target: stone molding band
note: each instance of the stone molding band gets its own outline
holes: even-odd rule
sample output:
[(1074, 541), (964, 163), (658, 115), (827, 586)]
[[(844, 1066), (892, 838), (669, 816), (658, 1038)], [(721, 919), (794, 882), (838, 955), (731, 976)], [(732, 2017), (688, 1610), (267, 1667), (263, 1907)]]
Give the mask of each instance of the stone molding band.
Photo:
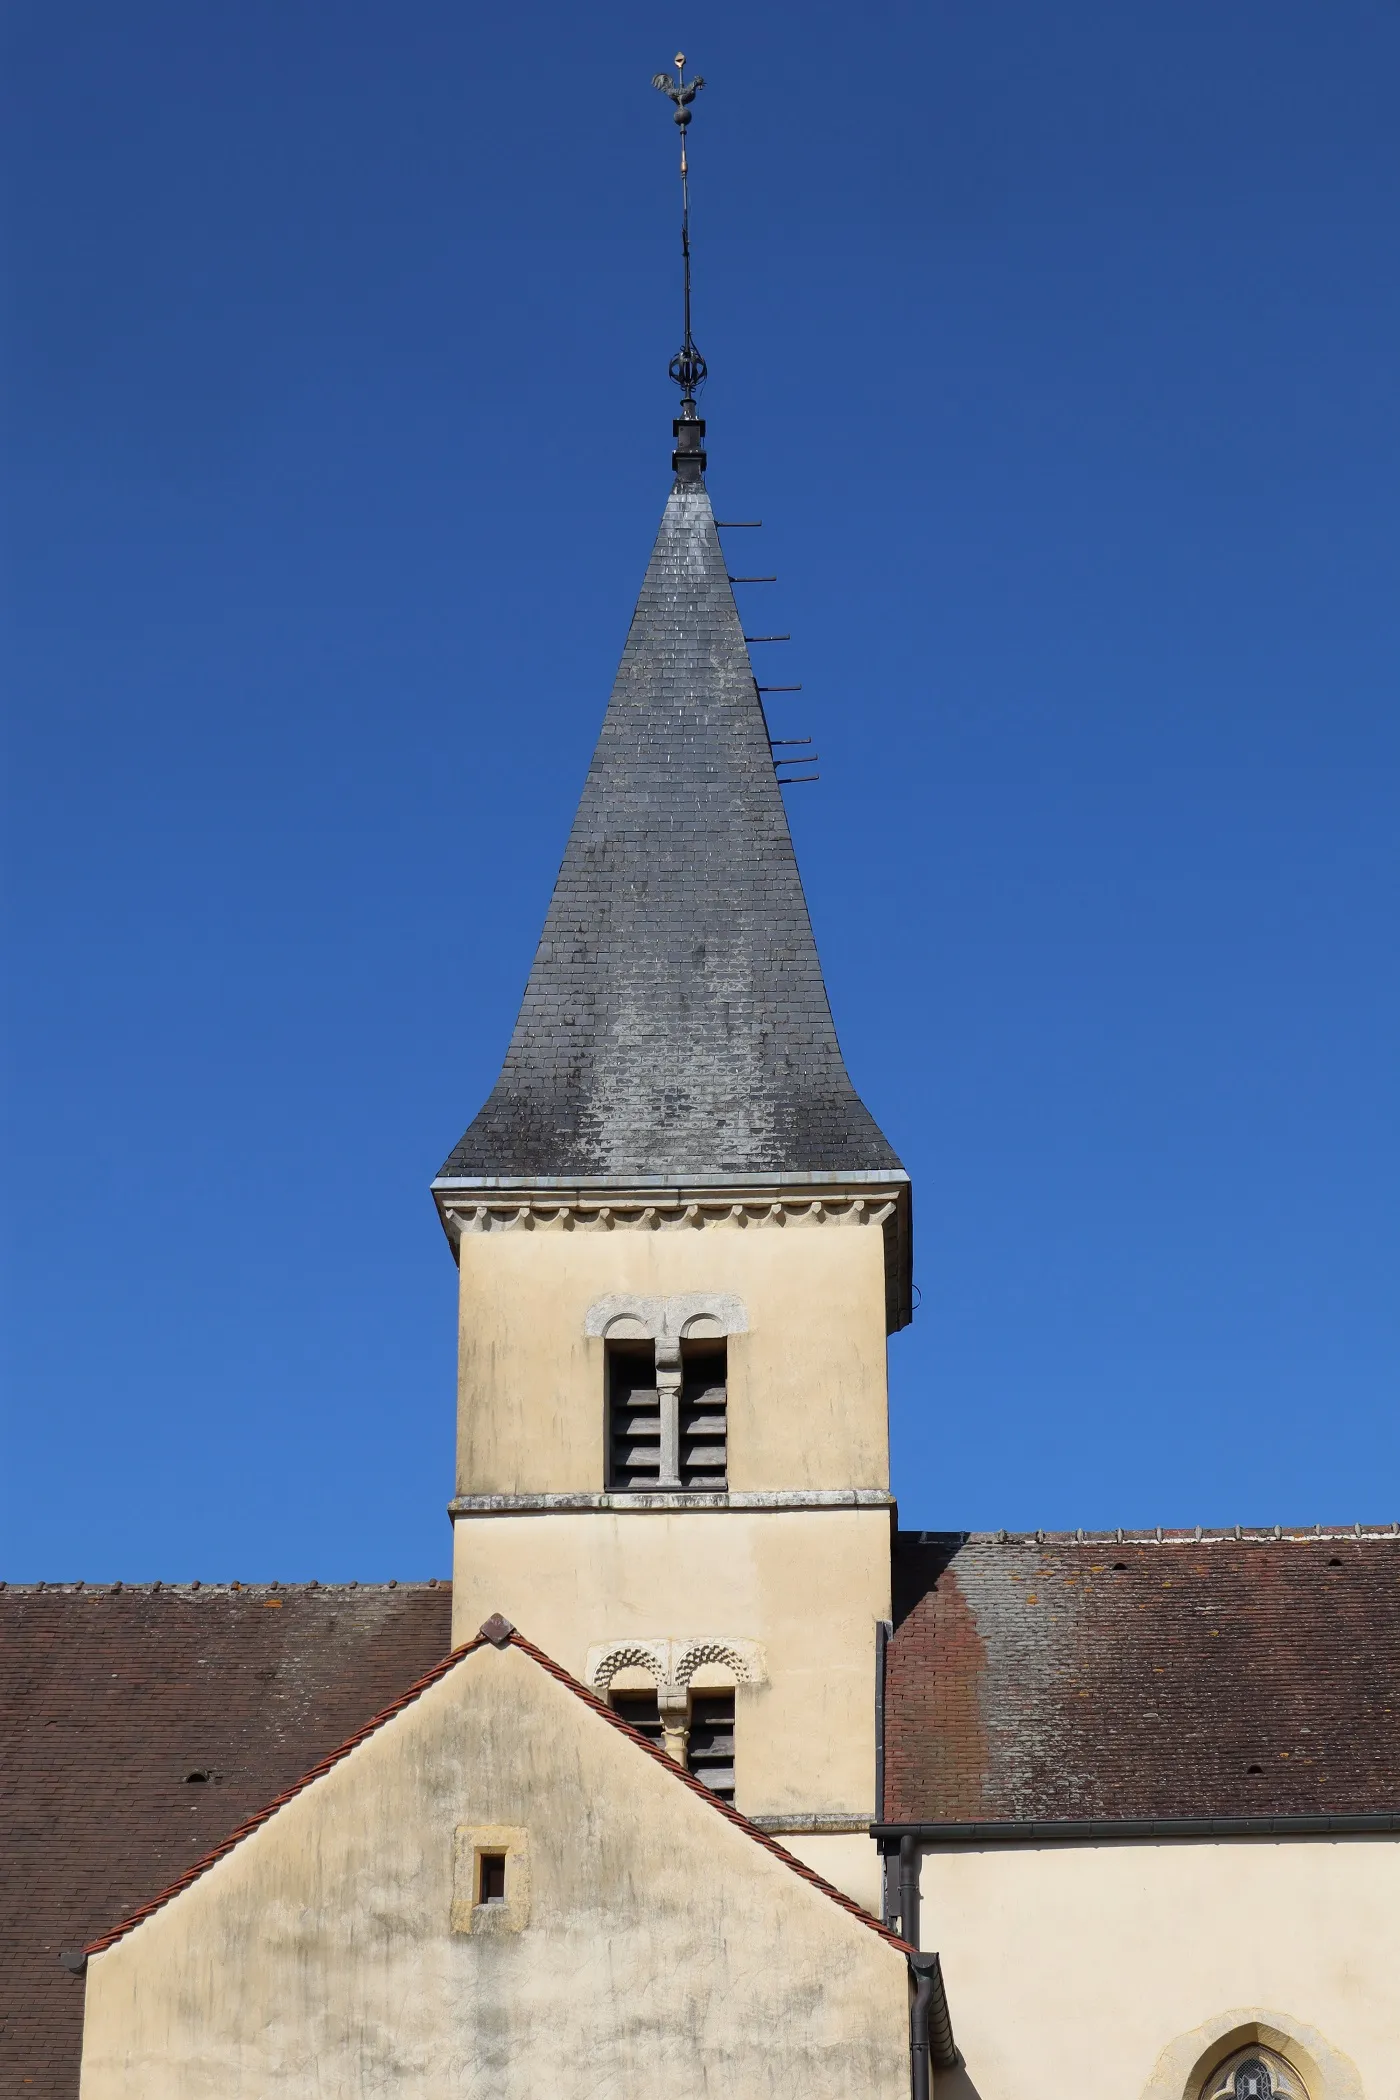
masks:
[(455, 1497), (447, 1506), (449, 1518), (606, 1512), (624, 1514), (772, 1511), (803, 1511), (841, 1509), (893, 1511), (896, 1499), (884, 1489), (834, 1489), (742, 1492), (576, 1493), (471, 1494)]
[(868, 1816), (840, 1813), (815, 1813), (811, 1814), (754, 1814), (748, 1816), (748, 1821), (767, 1834), (772, 1836), (827, 1835), (855, 1835), (868, 1836), (871, 1820)]

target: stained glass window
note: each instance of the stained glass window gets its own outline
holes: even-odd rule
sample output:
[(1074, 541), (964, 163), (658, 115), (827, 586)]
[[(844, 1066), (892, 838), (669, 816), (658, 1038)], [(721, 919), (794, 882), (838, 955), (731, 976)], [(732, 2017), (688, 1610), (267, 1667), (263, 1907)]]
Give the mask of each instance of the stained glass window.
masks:
[(1200, 2089), (1199, 2100), (1309, 2100), (1306, 2086), (1295, 2068), (1273, 2050), (1255, 2043), (1231, 2053), (1212, 2073)]

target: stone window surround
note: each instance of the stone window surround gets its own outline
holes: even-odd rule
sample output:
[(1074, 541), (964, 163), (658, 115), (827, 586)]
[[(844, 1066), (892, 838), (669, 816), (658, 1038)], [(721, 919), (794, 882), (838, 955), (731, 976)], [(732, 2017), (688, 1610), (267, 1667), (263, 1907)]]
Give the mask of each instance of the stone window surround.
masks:
[[(495, 1936), (521, 1932), (528, 1922), (530, 1906), (530, 1864), (528, 1834), (524, 1827), (499, 1825), (459, 1826), (453, 1832), (453, 1887), (450, 1924), (453, 1934)], [(481, 1855), (495, 1853), (505, 1855), (505, 1902), (485, 1904), (478, 1902)]]
[[(687, 1761), (691, 1691), (696, 1676), (716, 1667), (729, 1673), (736, 1687), (767, 1683), (766, 1657), (760, 1643), (740, 1638), (676, 1639), (662, 1638), (616, 1642), (589, 1647), (584, 1680), (598, 1696), (606, 1699), (617, 1677), (625, 1671), (643, 1672), (655, 1685), (666, 1753), (684, 1769)], [(719, 1689), (711, 1684), (695, 1689)]]
[(1205, 2081), (1200, 2090), (1200, 2100), (1240, 2100), (1241, 2091), (1240, 2074), (1250, 2066), (1261, 2067), (1269, 2083), (1268, 2090), (1278, 2100), (1309, 2100), (1306, 2084), (1297, 2068), (1281, 2053), (1256, 2040), (1248, 2040), (1231, 2051)]
[(1317, 2028), (1274, 2007), (1239, 2006), (1207, 2020), (1171, 2041), (1162, 2051), (1141, 2094), (1141, 2100), (1198, 2100), (1216, 2072), (1237, 2052), (1253, 2051), (1261, 2045), (1293, 2067), (1311, 2100), (1363, 2100), (1363, 2089), (1356, 2065)]
[(584, 1331), (587, 1336), (616, 1340), (652, 1340), (676, 1345), (683, 1339), (716, 1339), (749, 1332), (748, 1315), (743, 1301), (733, 1293), (690, 1292), (666, 1297), (610, 1294), (591, 1304), (584, 1321)]

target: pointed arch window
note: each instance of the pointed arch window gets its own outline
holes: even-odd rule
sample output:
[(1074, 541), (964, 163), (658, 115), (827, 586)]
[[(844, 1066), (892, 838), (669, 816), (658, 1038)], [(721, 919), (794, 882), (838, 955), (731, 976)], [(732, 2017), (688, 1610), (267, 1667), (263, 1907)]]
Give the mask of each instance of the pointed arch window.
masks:
[(1275, 2051), (1256, 2042), (1235, 2051), (1221, 2063), (1201, 2087), (1199, 2100), (1309, 2100), (1307, 2089), (1297, 2070)]

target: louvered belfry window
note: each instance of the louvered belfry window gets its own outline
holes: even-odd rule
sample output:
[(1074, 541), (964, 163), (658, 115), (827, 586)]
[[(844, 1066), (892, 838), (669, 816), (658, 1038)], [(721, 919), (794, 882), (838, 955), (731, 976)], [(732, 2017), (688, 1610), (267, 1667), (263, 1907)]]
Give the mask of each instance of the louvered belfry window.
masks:
[(687, 1765), (691, 1773), (721, 1799), (733, 1803), (735, 1788), (735, 1695), (732, 1691), (691, 1694)]
[(682, 1376), (679, 1417), (680, 1473), (683, 1486), (692, 1490), (723, 1490), (727, 1483), (727, 1348), (724, 1340), (703, 1340), (681, 1344)]
[(727, 1484), (727, 1347), (723, 1339), (679, 1343), (632, 1341), (609, 1343), (607, 1351), (608, 1490), (623, 1493), (723, 1491)]
[(658, 1749), (664, 1746), (664, 1734), (656, 1692), (622, 1692), (612, 1694), (611, 1705), (616, 1713)]
[(656, 1490), (660, 1476), (661, 1450), (661, 1415), (654, 1344), (647, 1341), (608, 1344), (609, 1488), (614, 1491), (643, 1492)]

